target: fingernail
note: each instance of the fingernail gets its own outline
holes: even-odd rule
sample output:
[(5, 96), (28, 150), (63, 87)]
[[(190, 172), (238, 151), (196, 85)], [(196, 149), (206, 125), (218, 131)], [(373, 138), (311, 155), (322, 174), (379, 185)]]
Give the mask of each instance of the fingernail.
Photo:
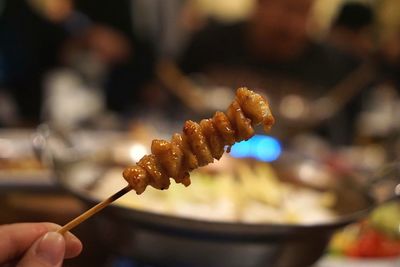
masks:
[(41, 240), (39, 242), (36, 248), (36, 254), (40, 259), (44, 261), (50, 265), (55, 265), (57, 264), (63, 259), (64, 255), (64, 246), (65, 248), (64, 240), (63, 236), (58, 233), (54, 232), (50, 232), (46, 234), (45, 234)]

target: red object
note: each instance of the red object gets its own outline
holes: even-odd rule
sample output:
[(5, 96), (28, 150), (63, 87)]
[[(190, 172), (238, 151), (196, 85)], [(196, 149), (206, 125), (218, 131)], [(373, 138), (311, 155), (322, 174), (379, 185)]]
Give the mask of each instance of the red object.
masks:
[(345, 251), (345, 255), (352, 257), (363, 257), (367, 258), (386, 257), (393, 257), (400, 256), (400, 240), (390, 239), (379, 232), (375, 230), (371, 229), (367, 229), (362, 232), (358, 240)]

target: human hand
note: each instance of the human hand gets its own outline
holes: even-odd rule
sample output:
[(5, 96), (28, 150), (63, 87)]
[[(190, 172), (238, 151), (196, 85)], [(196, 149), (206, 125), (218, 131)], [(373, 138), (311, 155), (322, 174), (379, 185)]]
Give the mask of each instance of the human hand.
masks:
[(18, 224), (0, 225), (0, 266), (31, 267), (61, 267), (64, 259), (76, 257), (82, 251), (82, 243), (72, 233), (67, 233), (63, 236), (55, 231), (61, 228), (59, 225), (51, 223), (16, 223)]

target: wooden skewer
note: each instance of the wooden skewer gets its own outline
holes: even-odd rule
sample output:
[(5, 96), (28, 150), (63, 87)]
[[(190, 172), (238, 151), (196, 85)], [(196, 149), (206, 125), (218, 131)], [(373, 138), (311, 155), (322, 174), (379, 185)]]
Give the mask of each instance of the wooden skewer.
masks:
[(113, 202), (125, 194), (132, 190), (132, 188), (128, 185), (108, 198), (99, 203), (88, 210), (71, 221), (66, 224), (60, 229), (57, 232), (63, 235), (64, 234), (68, 231), (72, 229), (89, 218), (93, 215), (100, 211)]

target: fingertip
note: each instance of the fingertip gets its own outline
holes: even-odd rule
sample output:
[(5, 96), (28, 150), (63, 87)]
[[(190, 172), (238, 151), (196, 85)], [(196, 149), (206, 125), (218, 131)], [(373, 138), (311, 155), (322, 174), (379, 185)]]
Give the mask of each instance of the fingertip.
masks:
[(62, 235), (56, 232), (49, 232), (40, 239), (36, 245), (35, 252), (36, 256), (42, 260), (42, 261), (50, 264), (50, 266), (56, 266), (63, 258), (65, 254), (65, 241)]
[(48, 232), (36, 241), (29, 249), (21, 259), (16, 266), (19, 267), (47, 266), (61, 266), (64, 258), (65, 252), (65, 240), (63, 236), (55, 232)]
[[(65, 240), (65, 258), (73, 258), (77, 256), (82, 252), (83, 248), (82, 242), (78, 239), (75, 235), (68, 231), (63, 236)], [(62, 226), (59, 225), (54, 223), (49, 222), (45, 222), (41, 224), (41, 228), (42, 227), (48, 228), (46, 232), (54, 232), (59, 230)]]
[(82, 242), (74, 235), (72, 233), (68, 232), (64, 235), (64, 237), (66, 241), (66, 249), (65, 258), (72, 258), (77, 256), (82, 252), (83, 248)]

